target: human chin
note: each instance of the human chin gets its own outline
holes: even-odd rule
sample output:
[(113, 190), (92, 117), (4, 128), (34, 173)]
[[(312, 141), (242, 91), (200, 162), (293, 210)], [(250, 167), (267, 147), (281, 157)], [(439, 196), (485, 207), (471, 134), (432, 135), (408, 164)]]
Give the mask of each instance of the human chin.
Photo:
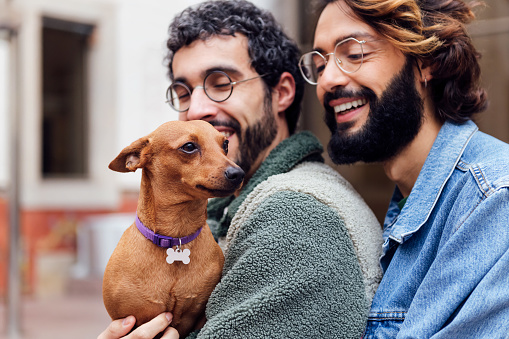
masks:
[(387, 88), (379, 98), (368, 87), (362, 90), (368, 99), (370, 111), (367, 119), (363, 126), (356, 133), (345, 133), (352, 128), (352, 123), (338, 124), (330, 111), (326, 111), (325, 120), (332, 133), (331, 139), (328, 145), (328, 151), (332, 161), (337, 164), (348, 164), (360, 161), (367, 162), (374, 162), (385, 161), (395, 156), (414, 139), (421, 127), (422, 119), (423, 102), (415, 86), (413, 64), (409, 59), (399, 73), (393, 77)]

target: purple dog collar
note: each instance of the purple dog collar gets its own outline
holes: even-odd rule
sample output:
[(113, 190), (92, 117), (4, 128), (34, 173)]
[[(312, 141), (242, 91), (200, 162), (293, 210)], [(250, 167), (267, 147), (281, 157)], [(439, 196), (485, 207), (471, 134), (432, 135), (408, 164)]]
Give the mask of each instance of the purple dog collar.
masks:
[(147, 228), (140, 220), (136, 214), (135, 223), (139, 231), (149, 240), (156, 245), (163, 248), (170, 248), (175, 246), (179, 246), (190, 242), (196, 238), (200, 234), (202, 227), (195, 232), (194, 234), (180, 238), (176, 238), (160, 235)]

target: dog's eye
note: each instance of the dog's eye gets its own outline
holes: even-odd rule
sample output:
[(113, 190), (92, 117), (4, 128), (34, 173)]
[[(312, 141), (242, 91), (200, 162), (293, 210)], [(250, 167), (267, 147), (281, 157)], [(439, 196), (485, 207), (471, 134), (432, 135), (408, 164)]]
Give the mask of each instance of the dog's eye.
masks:
[(191, 142), (189, 142), (180, 147), (180, 151), (181, 150), (186, 153), (190, 154), (194, 153), (199, 150), (198, 149), (197, 145)]
[(223, 144), (223, 149), (226, 155), (228, 154), (228, 148), (229, 140), (225, 140)]

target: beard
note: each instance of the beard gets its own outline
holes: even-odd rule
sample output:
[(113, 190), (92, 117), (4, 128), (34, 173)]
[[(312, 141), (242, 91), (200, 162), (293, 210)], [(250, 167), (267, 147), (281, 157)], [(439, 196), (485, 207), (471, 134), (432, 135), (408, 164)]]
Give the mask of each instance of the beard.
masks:
[[(325, 114), (325, 121), (332, 134), (327, 150), (334, 164), (351, 164), (357, 162), (382, 162), (390, 159), (395, 156), (415, 138), (419, 131), (422, 124), (423, 110), (423, 102), (415, 86), (415, 79), (412, 62), (408, 57), (403, 68), (392, 80), (379, 99), (371, 89), (364, 87), (355, 92), (339, 89), (333, 93), (327, 93), (324, 98)], [(349, 134), (347, 130), (353, 126), (354, 122), (337, 123), (335, 110), (328, 104), (331, 100), (343, 97), (365, 97), (369, 104), (370, 110), (367, 120), (360, 130)]]
[(247, 127), (243, 132), (238, 121), (234, 119), (227, 121), (208, 121), (214, 126), (223, 126), (228, 127), (234, 130), (237, 136), (239, 146), (237, 158), (232, 160), (246, 173), (249, 173), (253, 164), (256, 160), (261, 152), (271, 145), (277, 134), (277, 127), (275, 118), (272, 112), (272, 98), (269, 91), (267, 92), (264, 101), (263, 115), (259, 121), (254, 124)]

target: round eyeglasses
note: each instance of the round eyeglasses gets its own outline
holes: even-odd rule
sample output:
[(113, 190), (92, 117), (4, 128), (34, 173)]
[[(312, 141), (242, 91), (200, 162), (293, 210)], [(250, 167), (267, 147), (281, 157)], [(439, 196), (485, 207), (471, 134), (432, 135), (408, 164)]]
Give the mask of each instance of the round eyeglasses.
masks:
[(197, 86), (192, 89), (182, 82), (175, 82), (170, 85), (166, 93), (166, 102), (174, 109), (179, 112), (186, 112), (190, 107), (192, 91), (197, 88), (202, 88), (209, 99), (215, 102), (222, 102), (227, 100), (231, 95), (233, 91), (233, 86), (240, 83), (245, 82), (266, 76), (268, 74), (265, 74), (250, 78), (234, 82), (231, 79), (224, 71), (211, 71), (204, 79), (203, 86)]
[(313, 85), (317, 85), (319, 78), (323, 72), (328, 62), (327, 57), (333, 54), (336, 65), (345, 73), (353, 73), (359, 70), (362, 65), (364, 59), (363, 46), (367, 41), (363, 40), (360, 41), (352, 37), (351, 37), (337, 43), (334, 48), (334, 52), (323, 55), (317, 51), (309, 52), (301, 56), (299, 63), (299, 67), (302, 74), (307, 82)]

